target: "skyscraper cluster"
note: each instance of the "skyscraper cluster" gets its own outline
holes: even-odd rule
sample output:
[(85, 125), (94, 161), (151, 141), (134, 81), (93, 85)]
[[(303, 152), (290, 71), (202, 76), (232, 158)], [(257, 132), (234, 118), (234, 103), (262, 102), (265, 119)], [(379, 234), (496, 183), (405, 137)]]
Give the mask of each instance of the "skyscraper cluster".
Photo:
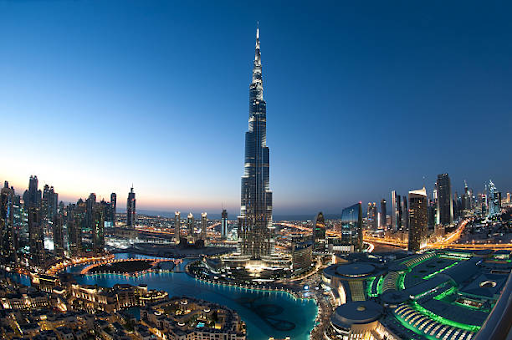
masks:
[[(1, 190), (0, 201), (0, 250), (4, 263), (15, 262), (18, 258), (22, 257), (33, 265), (42, 265), (54, 256), (62, 258), (65, 254), (74, 255), (81, 255), (87, 253), (100, 253), (104, 251), (105, 243), (104, 231), (105, 225), (115, 225), (115, 193), (111, 195), (112, 202), (103, 201), (98, 202), (95, 194), (90, 194), (86, 200), (79, 199), (76, 203), (65, 206), (63, 202), (59, 202), (58, 195), (53, 186), (46, 185), (40, 190), (38, 176), (30, 176), (28, 188), (22, 195), (23, 199), (15, 193), (14, 188), (10, 188), (7, 181)], [(45, 249), (45, 235), (53, 241), (53, 249)]]
[(193, 214), (190, 212), (187, 216), (185, 227), (185, 229), (182, 228), (181, 217), (181, 213), (176, 210), (174, 220), (174, 239), (176, 244), (197, 244), (198, 241), (200, 241), (200, 246), (204, 246), (207, 242), (208, 216), (206, 212), (201, 213), (200, 228), (199, 233), (196, 233), (196, 222)]

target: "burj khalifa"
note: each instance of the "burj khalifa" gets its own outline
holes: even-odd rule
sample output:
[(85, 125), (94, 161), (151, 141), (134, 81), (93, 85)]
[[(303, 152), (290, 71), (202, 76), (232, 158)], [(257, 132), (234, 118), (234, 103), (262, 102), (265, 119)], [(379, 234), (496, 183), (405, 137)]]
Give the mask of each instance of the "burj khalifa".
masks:
[(239, 218), (239, 226), (240, 248), (241, 254), (257, 259), (271, 254), (273, 250), (272, 229), (272, 193), (269, 187), (269, 149), (266, 144), (266, 103), (263, 97), (262, 68), (259, 35), (259, 27), (256, 33), (256, 42), (252, 81), (249, 88), (249, 113), (248, 130), (245, 135), (245, 151), (244, 174), (241, 181), (241, 214)]

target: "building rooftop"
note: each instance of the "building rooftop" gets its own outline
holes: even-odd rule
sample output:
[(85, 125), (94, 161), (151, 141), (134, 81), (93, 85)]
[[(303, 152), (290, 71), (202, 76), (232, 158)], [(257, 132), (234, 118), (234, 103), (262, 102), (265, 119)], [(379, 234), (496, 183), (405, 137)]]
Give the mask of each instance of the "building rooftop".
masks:
[(346, 328), (353, 324), (357, 324), (368, 323), (376, 320), (380, 318), (383, 314), (384, 309), (381, 305), (375, 302), (371, 301), (360, 301), (356, 302), (349, 302), (338, 307), (336, 309), (331, 317), (331, 322), (337, 326)]

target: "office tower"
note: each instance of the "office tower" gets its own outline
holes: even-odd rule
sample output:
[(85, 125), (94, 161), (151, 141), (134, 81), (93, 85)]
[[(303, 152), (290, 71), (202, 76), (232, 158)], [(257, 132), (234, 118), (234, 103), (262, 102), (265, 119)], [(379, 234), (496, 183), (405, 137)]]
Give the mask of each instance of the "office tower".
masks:
[(408, 250), (416, 252), (426, 246), (428, 220), (427, 211), (427, 197), (426, 188), (409, 192), (409, 231)]
[(497, 215), (501, 213), (501, 192), (498, 191), (495, 185), (492, 181), (493, 180), (489, 180), (488, 190), (487, 194), (487, 198), (488, 216), (491, 217)]
[(192, 238), (192, 240), (195, 240), (194, 227), (194, 217), (192, 213), (189, 213), (187, 217), (187, 224), (188, 234), (189, 238)]
[(225, 208), (222, 210), (221, 219), (221, 238), (223, 239), (227, 239), (228, 231), (228, 214)]
[(507, 196), (506, 203), (510, 203), (508, 204), (512, 203), (511, 198), (511, 193), (507, 193)]
[(386, 203), (387, 203), (385, 199), (382, 199), (380, 203), (380, 211), (381, 209), (380, 216), (380, 226), (381, 228), (385, 228), (386, 226), (387, 220), (387, 210)]
[(41, 192), (38, 188), (38, 181), (37, 176), (31, 176), (29, 180), (29, 188), (24, 195), (25, 205), (27, 210), (28, 216), (29, 242), (30, 254), (31, 261), (35, 264), (42, 264), (44, 261), (44, 237), (43, 228), (41, 222)]
[(435, 224), (436, 225), (435, 221), (436, 217), (436, 205), (435, 205), (433, 200), (431, 199), (429, 200), (428, 201), (428, 228), (430, 229), (434, 229)]
[(259, 35), (259, 27), (256, 33), (256, 42), (254, 64), (252, 75), (252, 81), (250, 85), (249, 122), (248, 130), (245, 135), (245, 151), (244, 172), (241, 183), (241, 224), (239, 228), (241, 239), (240, 249), (243, 255), (247, 255), (254, 259), (258, 259), (262, 256), (271, 254), (273, 247), (270, 227), (272, 226), (272, 193), (269, 187), (269, 150), (266, 144), (266, 103), (263, 97), (262, 70)]
[(40, 207), (41, 205), (41, 192), (38, 188), (38, 180), (37, 176), (30, 176), (29, 183), (29, 187), (28, 189), (23, 196), (24, 204), (30, 206), (35, 207), (33, 206)]
[(0, 192), (0, 260), (4, 263), (10, 263), (16, 261), (15, 235), (14, 222), (14, 189), (9, 187), (8, 183), (6, 180), (4, 186)]
[(472, 193), (471, 191), (468, 187), (466, 180), (464, 180), (464, 186), (463, 205), (463, 209), (468, 211), (472, 209)]
[(401, 227), (402, 218), (401, 209), (401, 199), (400, 195), (397, 195), (396, 191), (392, 191), (391, 194), (391, 200), (392, 204), (391, 211), (391, 218), (392, 226), (393, 230), (398, 231)]
[(360, 202), (356, 204), (342, 210), (341, 221), (341, 241), (343, 245), (348, 245), (352, 247), (352, 251), (361, 251), (363, 247), (363, 239), (362, 216), (362, 206)]
[(438, 197), (437, 204), (437, 209), (438, 215), (437, 224), (449, 225), (449, 224), (453, 223), (453, 203), (452, 198), (451, 183), (450, 178), (447, 173), (438, 175), (436, 185)]
[(85, 202), (86, 206), (85, 216), (85, 220), (82, 228), (86, 233), (90, 233), (92, 231), (93, 227), (93, 207), (95, 206), (96, 202), (96, 195), (93, 193), (91, 193)]
[(77, 256), (81, 255), (83, 251), (82, 244), (82, 228), (85, 221), (86, 208), (86, 204), (81, 198), (76, 205), (72, 204), (68, 205), (66, 221), (67, 228), (68, 234), (68, 244), (71, 257), (72, 256)]
[(399, 195), (397, 195), (397, 228), (398, 230), (402, 230), (403, 224), (402, 225), (403, 219), (402, 200), (405, 199), (403, 196)]
[(326, 250), (326, 225), (324, 216), (322, 212), (319, 212), (315, 219), (313, 227), (313, 251), (318, 251), (322, 252)]
[(402, 215), (401, 221), (403, 222), (401, 222), (403, 230), (407, 231), (409, 226), (408, 225), (408, 219), (409, 217), (407, 199), (404, 197), (402, 197), (401, 204), (401, 217)]
[(42, 205), (42, 218), (46, 221), (44, 222), (50, 223), (53, 219), (57, 212), (58, 206), (58, 195), (55, 191), (53, 186), (49, 187), (46, 183), (43, 190)]
[(20, 195), (14, 194), (13, 199), (13, 216), (14, 238), (14, 246), (16, 250), (20, 249), (20, 236), (26, 228), (26, 222), (27, 218), (25, 210), (23, 204), (21, 203), (21, 199)]
[(108, 227), (113, 227), (112, 214), (111, 202), (106, 202), (103, 198), (99, 203), (98, 205), (102, 207), (103, 213), (104, 227), (110, 228)]
[(98, 253), (103, 253), (105, 244), (104, 235), (105, 209), (101, 203), (93, 205), (92, 216), (92, 248), (93, 252)]
[(133, 190), (133, 186), (132, 185), (129, 195), (128, 193), (127, 206), (127, 226), (131, 228), (135, 227), (136, 221), (136, 201), (135, 194)]
[(64, 218), (61, 211), (53, 216), (53, 235), (54, 249), (55, 255), (59, 257), (63, 257), (64, 255), (64, 237), (63, 232)]
[(206, 243), (207, 226), (208, 222), (207, 213), (205, 212), (204, 211), (201, 215), (201, 240), (205, 241)]
[(110, 218), (109, 218), (112, 223), (112, 227), (113, 225), (115, 228), (116, 220), (116, 204), (117, 196), (115, 193), (111, 193), (110, 200)]
[(181, 219), (179, 210), (175, 212), (174, 225), (174, 233), (175, 243), (178, 244), (180, 243), (181, 223)]
[(377, 207), (375, 202), (371, 203), (372, 202), (368, 203), (367, 216), (367, 225), (373, 230), (377, 230), (378, 228), (378, 218)]

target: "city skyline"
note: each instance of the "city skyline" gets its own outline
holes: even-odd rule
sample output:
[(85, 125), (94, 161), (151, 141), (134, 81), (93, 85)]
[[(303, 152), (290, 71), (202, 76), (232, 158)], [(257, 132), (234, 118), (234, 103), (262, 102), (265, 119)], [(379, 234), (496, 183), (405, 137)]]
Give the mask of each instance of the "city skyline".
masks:
[[(115, 6), (92, 2), (74, 7), (64, 3), (33, 4), (30, 9), (14, 3), (0, 3), (0, 26), (8, 53), (0, 55), (0, 70), (5, 80), (1, 86), (0, 110), (6, 126), (5, 139), (15, 141), (6, 151), (1, 177), (15, 187), (18, 194), (26, 190), (29, 176), (38, 175), (41, 189), (45, 183), (54, 187), (61, 201), (72, 202), (93, 192), (107, 200), (112, 191), (124, 200), (133, 181), (137, 196), (137, 210), (215, 212), (227, 208), (232, 218), (237, 214), (239, 203), (239, 178), (243, 155), (241, 131), (246, 130), (246, 87), (255, 26), (258, 19), (265, 38), (266, 89), (271, 103), (269, 141), (273, 151), (270, 161), (275, 215), (307, 212), (313, 218), (318, 211), (337, 214), (356, 201), (379, 202), (382, 197), (389, 201), (391, 189), (404, 196), (410, 189), (426, 185), (428, 194), (440, 173), (450, 173), (453, 192), (463, 193), (463, 179), (478, 193), (490, 178), (503, 193), (510, 190), (512, 183), (506, 174), (512, 163), (495, 145), (506, 144), (506, 130), (511, 126), (509, 94), (512, 89), (512, 70), (508, 62), (512, 49), (504, 34), (511, 25), (500, 9), (487, 7), (479, 12), (471, 3), (463, 8), (450, 3), (441, 14), (417, 4), (400, 5), (411, 13), (407, 18), (385, 10), (383, 17), (357, 6), (329, 5), (332, 14), (313, 9), (313, 13), (330, 19), (331, 28), (320, 22), (301, 21), (304, 16), (267, 3), (265, 12), (221, 4), (218, 9), (208, 5), (196, 9), (200, 18), (189, 24), (190, 30), (169, 35), (175, 25), (182, 25), (191, 15), (188, 8), (159, 3), (139, 7), (129, 2), (119, 16), (114, 18)], [(406, 139), (419, 129), (425, 132), (425, 141), (412, 153)], [(225, 8), (240, 17), (211, 25), (216, 14)], [(409, 44), (410, 35), (421, 38), (422, 46)], [(452, 24), (450, 14), (458, 9), (460, 14)], [(341, 23), (333, 23), (333, 15), (342, 15)], [(44, 14), (51, 12), (57, 20), (46, 20)], [(271, 13), (283, 15), (281, 22), (271, 17)], [(389, 48), (381, 41), (391, 41), (397, 45)], [(349, 27), (355, 31), (353, 36), (343, 33)], [(126, 138), (131, 138), (131, 148), (126, 148)], [(29, 24), (34, 15), (42, 19)], [(491, 123), (493, 131), (481, 128)], [(181, 57), (172, 51), (179, 46)], [(154, 46), (148, 38), (161, 42)], [(402, 31), (409, 24), (412, 32)], [(60, 54), (51, 47), (62, 47)], [(436, 73), (435, 62), (442, 62)], [(116, 47), (108, 47), (115, 38)]]

